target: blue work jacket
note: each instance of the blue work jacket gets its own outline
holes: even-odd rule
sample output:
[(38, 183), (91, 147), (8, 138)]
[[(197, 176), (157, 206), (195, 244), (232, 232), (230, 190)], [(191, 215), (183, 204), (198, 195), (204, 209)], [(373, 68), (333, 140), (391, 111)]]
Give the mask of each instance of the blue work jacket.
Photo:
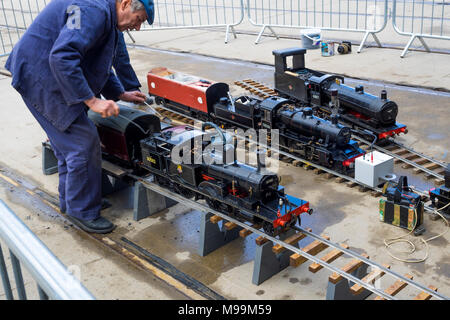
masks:
[(116, 0), (52, 0), (35, 19), (13, 49), (5, 67), (12, 73), (12, 86), (23, 96), (33, 102), (33, 107), (54, 125), (58, 130), (65, 131), (86, 107), (83, 101), (101, 94), (108, 99), (117, 100), (119, 95), (125, 90), (112, 71), (112, 63), (117, 50), (118, 38)]

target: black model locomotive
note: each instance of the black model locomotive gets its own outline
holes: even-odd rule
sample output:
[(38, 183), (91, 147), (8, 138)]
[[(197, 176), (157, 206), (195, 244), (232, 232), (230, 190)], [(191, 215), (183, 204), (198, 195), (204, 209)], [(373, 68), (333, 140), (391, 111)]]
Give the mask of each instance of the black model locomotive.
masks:
[[(310, 161), (345, 174), (352, 174), (355, 158), (364, 154), (363, 150), (358, 147), (358, 143), (350, 139), (352, 133), (350, 129), (338, 123), (336, 117), (326, 120), (314, 116), (311, 109), (304, 109), (296, 106), (286, 99), (279, 97), (271, 97), (263, 100), (247, 96), (241, 96), (235, 99), (229, 95), (228, 85), (221, 83), (216, 83), (196, 77), (170, 71), (164, 68), (158, 68), (151, 71), (148, 75), (149, 93), (156, 97), (156, 102), (170, 109), (187, 114), (200, 120), (211, 121), (223, 128), (260, 129), (277, 130), (280, 138), (280, 146), (286, 151), (302, 157)], [(185, 92), (184, 96), (178, 93)]]
[[(351, 130), (347, 127), (338, 124), (337, 118), (333, 117), (331, 121), (325, 120), (314, 116), (311, 108), (302, 108), (296, 107), (283, 98), (273, 97), (260, 101), (254, 98), (243, 96), (232, 102), (230, 98), (225, 98), (213, 105), (215, 122), (226, 126), (232, 123), (236, 126), (241, 123), (240, 127), (246, 128), (250, 124), (257, 128), (268, 129), (274, 128), (279, 129), (280, 145), (286, 148), (290, 153), (298, 155), (305, 159), (342, 173), (349, 174), (353, 172), (355, 159), (365, 153), (359, 147), (356, 141), (351, 140)], [(242, 127), (242, 123), (248, 124)], [(241, 120), (236, 123), (236, 119)], [(239, 114), (240, 118), (235, 115)]]
[(230, 143), (231, 139), (216, 126), (216, 133), (187, 126), (166, 127), (161, 130), (158, 117), (151, 114), (121, 106), (119, 118), (104, 118), (90, 111), (89, 116), (98, 129), (105, 158), (116, 163), (133, 169), (141, 174), (152, 173), (160, 185), (176, 192), (187, 198), (204, 199), (210, 207), (239, 219), (262, 224), (265, 232), (271, 235), (277, 235), (296, 223), (302, 213), (312, 213), (308, 202), (286, 194), (283, 187), (279, 185), (278, 176), (260, 167), (256, 168), (237, 162), (234, 156), (234, 145)]
[[(396, 122), (398, 111), (398, 106), (395, 102), (388, 99), (386, 91), (382, 91), (380, 97), (364, 92), (363, 86), (358, 86), (354, 88), (344, 85), (344, 78), (340, 76), (322, 73), (305, 67), (305, 59), (306, 49), (300, 48), (290, 48), (272, 51), (275, 58), (275, 89), (281, 95), (299, 103), (300, 105), (313, 107), (321, 117), (330, 114), (339, 114), (339, 120), (343, 123), (377, 136), (378, 142), (392, 136), (407, 132), (406, 126)], [(288, 59), (292, 59), (292, 65), (288, 67)], [(338, 103), (332, 102), (334, 94)]]

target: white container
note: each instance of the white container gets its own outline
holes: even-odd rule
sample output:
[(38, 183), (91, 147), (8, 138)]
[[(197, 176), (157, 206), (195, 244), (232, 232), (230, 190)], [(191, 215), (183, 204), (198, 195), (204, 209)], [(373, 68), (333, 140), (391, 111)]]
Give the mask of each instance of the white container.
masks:
[(302, 44), (304, 49), (318, 49), (320, 48), (321, 36), (321, 30), (319, 29), (303, 29), (305, 30), (301, 30), (301, 34)]
[(355, 179), (358, 181), (371, 187), (376, 187), (380, 184), (389, 179), (389, 176), (392, 176), (394, 168), (394, 161), (393, 157), (377, 151), (372, 152), (360, 157), (356, 158), (355, 163)]

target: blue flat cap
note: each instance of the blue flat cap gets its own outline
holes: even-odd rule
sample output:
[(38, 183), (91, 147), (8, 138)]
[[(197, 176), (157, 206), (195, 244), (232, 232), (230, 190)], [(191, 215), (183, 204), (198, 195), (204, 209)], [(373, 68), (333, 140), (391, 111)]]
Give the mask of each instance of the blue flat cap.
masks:
[(148, 17), (147, 20), (147, 21), (150, 25), (153, 24), (154, 18), (154, 1), (152, 0), (139, 0), (144, 6)]

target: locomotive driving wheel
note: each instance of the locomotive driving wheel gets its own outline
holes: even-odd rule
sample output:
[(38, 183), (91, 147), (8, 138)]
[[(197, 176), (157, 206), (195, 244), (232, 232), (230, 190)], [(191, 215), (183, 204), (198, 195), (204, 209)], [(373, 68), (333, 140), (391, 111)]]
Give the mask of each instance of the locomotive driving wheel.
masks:
[(175, 192), (181, 195), (186, 198), (190, 199), (195, 196), (195, 193), (191, 190), (187, 188), (180, 186), (176, 184), (174, 184), (174, 188)]
[(213, 199), (208, 197), (208, 198), (205, 199), (209, 207), (217, 211), (228, 214), (232, 213), (232, 207), (218, 200)]

